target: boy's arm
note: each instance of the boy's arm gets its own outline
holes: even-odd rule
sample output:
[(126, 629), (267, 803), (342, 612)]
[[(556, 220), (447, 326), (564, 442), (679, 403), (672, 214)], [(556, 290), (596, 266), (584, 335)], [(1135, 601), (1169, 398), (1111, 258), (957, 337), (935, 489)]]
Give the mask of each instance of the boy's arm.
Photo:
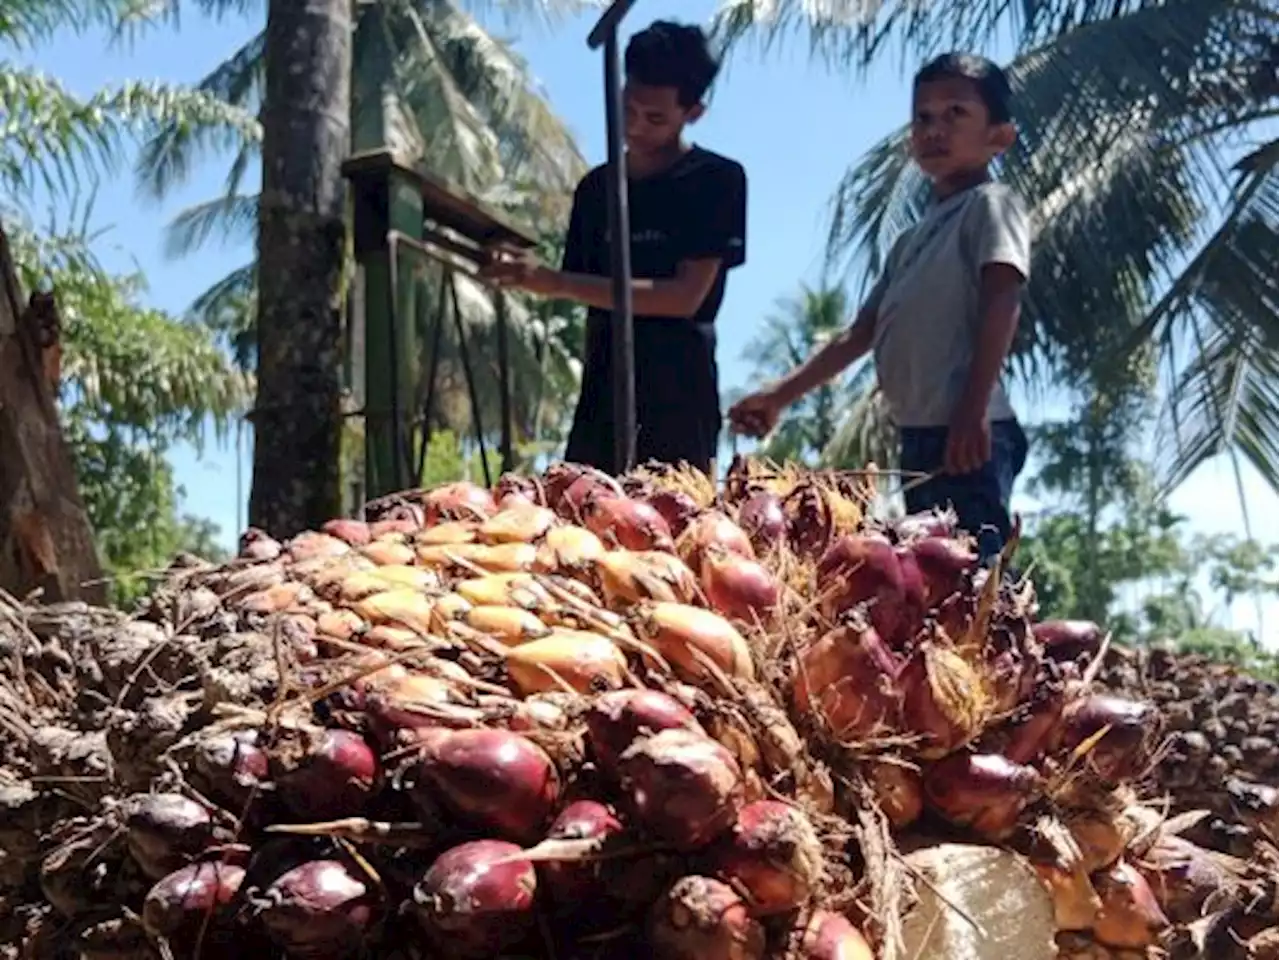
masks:
[(872, 349), (879, 310), (890, 281), (892, 266), (906, 234), (892, 245), (880, 275), (849, 328), (825, 344), (788, 374), (754, 394), (740, 400), (730, 411), (730, 417), (738, 430), (753, 436), (762, 436), (772, 430), (783, 410), (817, 388), (830, 381)]
[[(686, 319), (695, 314), (714, 284), (722, 261), (716, 257), (692, 260), (682, 260), (678, 265), (675, 277), (668, 279), (632, 279), (633, 308), (635, 313), (647, 316)], [(546, 277), (544, 289), (529, 288), (550, 296), (576, 301), (590, 307), (608, 310), (613, 308), (612, 278), (580, 273), (547, 271), (553, 275)]]
[(1006, 263), (988, 263), (981, 268), (979, 295), (980, 324), (977, 343), (959, 405), (967, 414), (985, 417), (991, 395), (998, 381), (1016, 331), (1020, 316), (1020, 302), (1025, 279), (1018, 268)]
[[(738, 163), (722, 163), (707, 171), (699, 180), (689, 198), (686, 227), (671, 239), (678, 247), (678, 263), (675, 276), (669, 279), (641, 279), (633, 281), (632, 293), (635, 312), (648, 316), (687, 319), (696, 313), (714, 285), (721, 269), (731, 269), (745, 262), (746, 206), (747, 189), (745, 171)], [(561, 296), (603, 309), (613, 309), (611, 278), (577, 274), (569, 270), (554, 281)]]
[(858, 313), (854, 323), (840, 335), (830, 340), (801, 364), (767, 389), (779, 407), (789, 406), (837, 376), (849, 366), (870, 351), (873, 341), (877, 308), (874, 303), (868, 303)]
[(966, 381), (949, 429), (946, 466), (952, 473), (965, 473), (979, 469), (990, 457), (990, 430), (987, 418), (989, 404), (1014, 338), (1019, 320), (1022, 291), (1030, 272), (1030, 227), (1025, 209), (1017, 197), (1006, 190), (985, 193), (975, 211), (976, 259), (979, 269), (979, 325), (976, 344)]
[(780, 406), (787, 406), (797, 401), (818, 387), (828, 382), (872, 350), (877, 316), (890, 281), (892, 267), (908, 234), (904, 233), (898, 237), (890, 247), (879, 276), (869, 292), (852, 325), (840, 335), (829, 341), (793, 371), (769, 387), (768, 391)]
[[(690, 227), (673, 240), (679, 244), (679, 261), (674, 278), (632, 280), (633, 307), (636, 313), (653, 317), (688, 318), (696, 313), (714, 285), (722, 267), (733, 268), (745, 262), (746, 177), (739, 164), (723, 164), (705, 177), (690, 200), (688, 215)], [(585, 266), (569, 258), (569, 245), (560, 272), (535, 264), (505, 270), (501, 264), (485, 272), (494, 279), (505, 280), (537, 293), (576, 301), (605, 311), (613, 308), (612, 278), (585, 272)], [(581, 197), (576, 195), (574, 209), (577, 214)]]

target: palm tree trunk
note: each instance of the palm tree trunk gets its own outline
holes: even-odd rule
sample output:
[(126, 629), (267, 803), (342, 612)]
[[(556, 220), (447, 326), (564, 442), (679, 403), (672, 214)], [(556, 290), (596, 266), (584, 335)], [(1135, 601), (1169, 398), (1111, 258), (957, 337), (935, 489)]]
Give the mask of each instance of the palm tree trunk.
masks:
[(266, 73), (263, 114), (262, 187), (259, 209), (258, 310), (259, 362), (250, 522), (280, 537), (317, 525), (339, 513), (341, 499), (340, 475), (342, 366), (342, 274), (344, 251), (344, 185), (340, 167), (349, 150), (349, 115), (352, 25), (350, 0), (269, 0), (265, 44)]

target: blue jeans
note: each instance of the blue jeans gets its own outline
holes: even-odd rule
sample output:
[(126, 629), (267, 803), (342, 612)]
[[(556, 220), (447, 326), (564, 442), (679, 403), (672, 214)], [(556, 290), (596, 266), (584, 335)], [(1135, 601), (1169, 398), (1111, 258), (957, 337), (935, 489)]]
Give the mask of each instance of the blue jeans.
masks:
[[(950, 506), (955, 510), (961, 527), (977, 537), (980, 556), (985, 564), (997, 556), (1012, 533), (1009, 504), (1015, 480), (1025, 465), (1028, 451), (1027, 437), (1016, 418), (991, 422), (992, 457), (977, 471), (959, 475), (942, 473), (907, 490), (904, 496), (908, 513), (915, 513)], [(901, 467), (904, 471), (930, 474), (943, 469), (948, 429), (944, 427), (912, 427), (900, 429)]]

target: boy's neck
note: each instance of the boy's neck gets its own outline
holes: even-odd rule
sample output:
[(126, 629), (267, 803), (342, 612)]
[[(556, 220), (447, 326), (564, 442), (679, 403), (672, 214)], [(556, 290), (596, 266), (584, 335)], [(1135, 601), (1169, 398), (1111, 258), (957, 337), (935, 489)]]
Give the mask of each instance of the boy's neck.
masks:
[(663, 150), (639, 154), (629, 151), (626, 156), (628, 175), (637, 180), (663, 173), (675, 164), (691, 147), (680, 138)]
[(935, 181), (933, 185), (933, 193), (935, 201), (943, 201), (961, 192), (991, 181), (990, 171), (984, 168), (979, 170), (959, 172), (942, 180)]

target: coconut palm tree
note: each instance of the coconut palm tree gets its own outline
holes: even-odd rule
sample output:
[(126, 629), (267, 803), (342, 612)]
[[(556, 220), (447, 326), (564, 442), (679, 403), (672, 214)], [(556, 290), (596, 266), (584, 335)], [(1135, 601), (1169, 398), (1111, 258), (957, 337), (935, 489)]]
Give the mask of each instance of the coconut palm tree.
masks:
[(249, 510), (250, 523), (278, 536), (290, 536), (341, 513), (342, 495), (339, 465), (342, 444), (343, 360), (342, 292), (346, 242), (345, 193), (341, 167), (350, 145), (351, 7), (349, 0), (269, 0), (263, 52), (265, 62), (262, 111), (262, 189), (258, 200), (257, 345), (258, 386), (254, 425), (259, 440), (253, 447), (253, 474)]
[[(355, 6), (352, 54), (352, 100), (356, 105), (377, 103), (398, 155), (458, 184), (467, 191), (503, 208), (542, 235), (559, 234), (573, 188), (586, 167), (569, 133), (550, 109), (523, 63), (507, 46), (485, 32), (464, 8), (450, 0), (384, 0)], [(518, 301), (508, 314), (516, 419), (522, 438), (539, 440), (546, 424), (563, 419), (577, 379), (571, 348), (562, 335), (570, 327), (565, 311)], [(259, 198), (245, 184), (260, 146), (256, 135), (235, 144), (225, 195), (181, 212), (170, 228), (170, 251), (181, 255), (214, 238), (249, 238), (256, 227)], [(230, 274), (195, 301), (193, 312), (226, 338), (243, 364), (255, 362), (252, 318), (257, 297), (255, 265), (250, 263)], [(479, 369), (481, 421), (492, 428), (497, 422), (495, 315), (488, 295), (465, 277), (457, 278), (458, 300), (473, 365)], [(185, 178), (197, 156), (209, 147), (229, 146), (205, 130), (174, 125), (159, 130), (141, 157), (137, 174), (142, 185), (159, 197)], [(253, 38), (204, 79), (198, 87), (250, 111), (260, 107), (267, 54), (263, 34)], [(451, 326), (442, 345), (437, 424), (465, 434), (472, 419), (459, 361), (458, 337)], [(578, 5), (554, 0), (531, 0), (521, 7), (543, 16)], [(420, 294), (430, 303), (448, 302), (435, 274), (435, 288)], [(385, 130), (374, 131), (352, 130), (354, 142), (379, 141)], [(421, 330), (420, 343), (431, 343), (430, 330)]]
[[(1016, 55), (1007, 68), (1013, 86), (1019, 142), (1003, 160), (1000, 174), (1026, 198), (1036, 231), (1033, 271), (1019, 351), (1023, 371), (1066, 379), (1112, 352), (1154, 344), (1160, 364), (1162, 409), (1155, 448), (1165, 484), (1177, 484), (1208, 458), (1225, 450), (1277, 486), (1277, 267), (1276, 10), (1260, 0), (1161, 0), (1156, 1), (1036, 0), (1018, 4), (972, 0), (801, 3), (794, 0), (725, 0), (716, 19), (716, 33), (727, 47), (753, 38), (767, 43), (795, 33), (806, 34), (816, 54), (833, 66), (863, 70), (891, 47), (921, 59), (945, 48), (983, 49), (1005, 30), (1015, 37)], [(926, 185), (905, 154), (905, 127), (886, 137), (852, 166), (836, 190), (828, 249), (833, 261), (876, 269), (893, 238), (916, 218), (927, 199)]]

